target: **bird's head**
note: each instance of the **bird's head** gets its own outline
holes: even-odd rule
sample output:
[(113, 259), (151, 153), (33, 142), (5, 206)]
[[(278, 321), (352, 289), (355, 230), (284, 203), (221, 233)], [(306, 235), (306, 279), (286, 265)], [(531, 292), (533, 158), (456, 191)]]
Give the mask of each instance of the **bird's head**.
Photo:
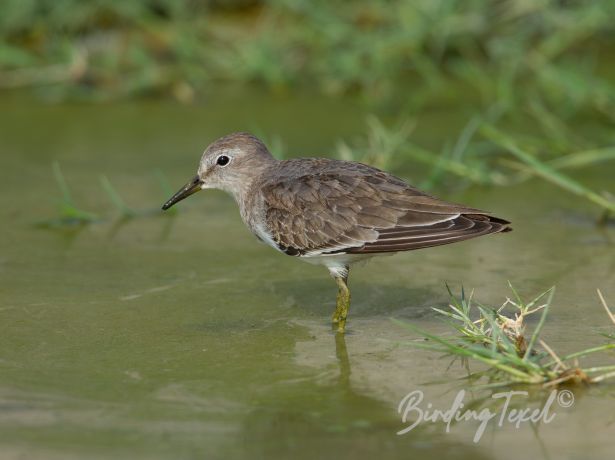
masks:
[(162, 209), (167, 210), (178, 202), (203, 189), (212, 188), (223, 190), (236, 196), (248, 187), (251, 182), (258, 173), (275, 161), (265, 145), (256, 137), (248, 133), (232, 133), (219, 139), (207, 147), (203, 154), (199, 164), (197, 175), (188, 182), (163, 205)]

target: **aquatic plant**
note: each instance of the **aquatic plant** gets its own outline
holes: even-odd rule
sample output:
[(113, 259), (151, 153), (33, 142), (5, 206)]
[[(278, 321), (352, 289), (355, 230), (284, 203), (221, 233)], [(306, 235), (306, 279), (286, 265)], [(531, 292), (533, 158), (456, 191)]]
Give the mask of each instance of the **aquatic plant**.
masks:
[[(487, 370), (478, 374), (486, 377), (490, 385), (507, 385), (515, 383), (530, 384), (540, 384), (546, 387), (566, 383), (597, 383), (615, 376), (615, 365), (581, 367), (578, 362), (578, 358), (599, 352), (615, 349), (615, 343), (609, 343), (561, 356), (557, 355), (553, 349), (540, 337), (553, 299), (555, 288), (553, 287), (537, 296), (530, 302), (524, 302), (514, 288), (510, 285), (515, 300), (509, 298), (498, 308), (481, 305), (473, 301), (473, 291), (468, 297), (462, 287), (461, 297), (456, 297), (447, 286), (450, 297), (448, 309), (433, 308), (459, 335), (453, 337), (436, 335), (404, 321), (393, 320), (398, 324), (423, 337), (423, 341), (405, 342), (411, 346), (445, 353), (466, 360), (474, 360), (487, 366)], [(526, 335), (527, 318), (539, 314), (539, 320), (530, 336)], [(601, 293), (598, 293), (611, 320), (615, 323), (615, 317), (608, 309)]]
[[(71, 193), (58, 162), (54, 162), (52, 166), (54, 179), (61, 192), (62, 197), (59, 203), (59, 213), (58, 217), (37, 222), (37, 226), (47, 228), (64, 227), (69, 226), (90, 224), (105, 221), (101, 217), (94, 213), (83, 210), (76, 206)], [(177, 210), (167, 213), (162, 213), (159, 206), (154, 207), (141, 210), (136, 210), (128, 206), (120, 194), (112, 185), (109, 179), (105, 175), (100, 175), (100, 182), (103, 189), (109, 199), (119, 212), (120, 219), (131, 219), (137, 217), (152, 215), (175, 215)], [(161, 196), (161, 201), (172, 194), (172, 190), (164, 174), (160, 171), (155, 171), (155, 175), (163, 192)]]
[(52, 165), (53, 176), (56, 183), (61, 192), (61, 198), (58, 204), (58, 217), (53, 219), (38, 222), (37, 225), (43, 227), (50, 227), (67, 226), (88, 224), (99, 220), (98, 216), (91, 212), (83, 210), (76, 205), (58, 162), (54, 162)]

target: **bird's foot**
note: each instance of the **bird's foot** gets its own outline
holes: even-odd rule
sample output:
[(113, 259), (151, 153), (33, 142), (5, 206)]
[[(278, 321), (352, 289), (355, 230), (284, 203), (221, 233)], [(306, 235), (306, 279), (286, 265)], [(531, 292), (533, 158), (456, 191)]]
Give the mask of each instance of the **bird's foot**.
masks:
[(345, 330), (346, 319), (346, 315), (343, 313), (347, 313), (347, 311), (345, 312), (336, 310), (336, 311), (333, 316), (332, 321), (332, 328), (338, 332), (343, 333)]
[(337, 324), (337, 332), (342, 334), (345, 332), (346, 318), (340, 318)]

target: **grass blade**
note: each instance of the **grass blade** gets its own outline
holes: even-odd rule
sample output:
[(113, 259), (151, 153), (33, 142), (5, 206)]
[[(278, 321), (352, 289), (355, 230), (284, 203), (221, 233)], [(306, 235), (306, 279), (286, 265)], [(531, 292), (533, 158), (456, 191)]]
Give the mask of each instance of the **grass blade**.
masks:
[(129, 207), (122, 198), (112, 185), (107, 177), (103, 175), (100, 176), (100, 181), (103, 188), (109, 197), (111, 201), (115, 206), (123, 217), (134, 217), (137, 213)]
[(537, 325), (531, 337), (524, 355), (522, 360), (527, 361), (531, 355), (532, 351), (537, 340), (541, 330), (545, 322), (551, 303), (553, 296), (554, 296), (555, 288), (553, 287), (550, 293), (545, 306), (543, 309), (541, 316)]
[(530, 167), (533, 174), (546, 180), (572, 193), (585, 198), (606, 210), (611, 212), (615, 212), (615, 202), (604, 197), (556, 170), (527, 152), (523, 150), (509, 137), (489, 124), (483, 124), (480, 129), (481, 133), (487, 138), (496, 144), (504, 148), (517, 158)]

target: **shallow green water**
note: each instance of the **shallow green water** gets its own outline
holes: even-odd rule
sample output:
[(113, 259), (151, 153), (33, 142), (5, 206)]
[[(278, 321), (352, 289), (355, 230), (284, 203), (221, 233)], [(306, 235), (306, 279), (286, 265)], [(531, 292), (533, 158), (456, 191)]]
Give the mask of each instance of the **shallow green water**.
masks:
[[(555, 284), (558, 288), (544, 339), (563, 353), (603, 342), (597, 333), (609, 326), (594, 291), (599, 287), (615, 303), (615, 232), (595, 228), (595, 210), (548, 185), (533, 181), (518, 188), (469, 190), (448, 198), (493, 211), (514, 222), (515, 232), (376, 260), (352, 272), (353, 303), (347, 337), (336, 339), (327, 325), (335, 301), (335, 285), (324, 270), (283, 256), (256, 242), (243, 226), (231, 198), (217, 192), (202, 193), (181, 204), (176, 216), (156, 214), (120, 222), (99, 183), (99, 174), (105, 174), (134, 209), (156, 209), (165, 198), (154, 172), (162, 169), (174, 188), (193, 175), (200, 152), (208, 141), (229, 131), (256, 128), (282, 136), (291, 151), (304, 156), (328, 154), (339, 138), (349, 138), (363, 130), (364, 112), (348, 103), (334, 103), (310, 97), (292, 99), (219, 95), (194, 108), (154, 102), (91, 106), (38, 106), (20, 97), (3, 95), (0, 123), (0, 458), (409, 458), (517, 458), (543, 456), (554, 458), (606, 458), (612, 453), (615, 418), (615, 387), (607, 385), (576, 392), (573, 408), (555, 408), (557, 418), (537, 429), (490, 426), (479, 444), (471, 442), (477, 423), (458, 423), (446, 434), (444, 424), (425, 424), (402, 437), (395, 434), (404, 427), (396, 408), (401, 398), (412, 390), (421, 389), (435, 408), (448, 409), (458, 389), (471, 387), (461, 381), (463, 369), (429, 353), (397, 345), (411, 336), (388, 319), (393, 315), (434, 331), (444, 330), (429, 308), (447, 303), (444, 281), (476, 289), (479, 300), (499, 304), (508, 296), (507, 279), (529, 297)], [(58, 160), (80, 206), (108, 218), (87, 227), (40, 229), (33, 223), (55, 216), (54, 200), (59, 195), (50, 170), (53, 161)], [(454, 138), (465, 120), (448, 112), (446, 130), (436, 112), (416, 131), (422, 142), (439, 146), (442, 137)], [(585, 177), (597, 188), (612, 189), (612, 165)], [(405, 176), (418, 181), (419, 172), (408, 170)], [(609, 354), (599, 364), (614, 363), (615, 354)]]

